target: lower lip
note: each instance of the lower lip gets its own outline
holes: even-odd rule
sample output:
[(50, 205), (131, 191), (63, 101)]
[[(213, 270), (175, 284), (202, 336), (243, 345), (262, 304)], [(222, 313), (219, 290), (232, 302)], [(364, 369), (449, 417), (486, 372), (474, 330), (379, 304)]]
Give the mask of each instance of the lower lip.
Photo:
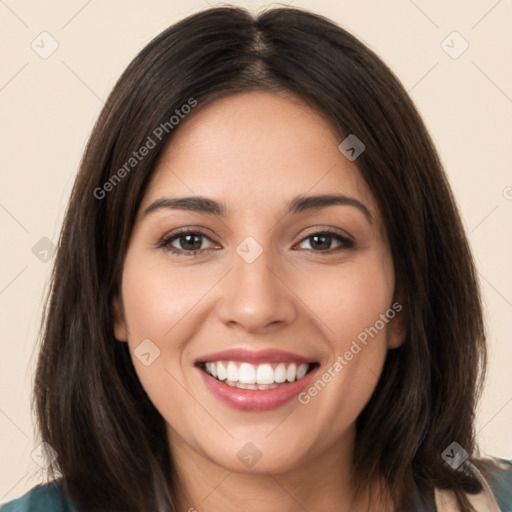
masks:
[(208, 389), (221, 401), (225, 404), (233, 408), (243, 411), (266, 411), (276, 409), (288, 402), (301, 393), (309, 384), (318, 367), (315, 368), (299, 380), (294, 382), (280, 385), (275, 388), (264, 390), (254, 390), (237, 388), (224, 383), (211, 376), (200, 368), (197, 368), (201, 374)]

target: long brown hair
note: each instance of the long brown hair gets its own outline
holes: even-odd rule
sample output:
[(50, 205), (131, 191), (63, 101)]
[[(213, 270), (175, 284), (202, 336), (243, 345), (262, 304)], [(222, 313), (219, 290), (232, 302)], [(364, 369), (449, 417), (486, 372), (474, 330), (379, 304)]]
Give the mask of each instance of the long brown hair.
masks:
[[(35, 382), (34, 399), (41, 437), (59, 453), (52, 476), (62, 475), (62, 489), (86, 511), (176, 511), (173, 501), (177, 483), (167, 440), (165, 422), (147, 396), (136, 375), (126, 344), (114, 339), (111, 303), (120, 288), (121, 272), (135, 216), (161, 149), (178, 128), (168, 121), (185, 105), (196, 101), (196, 111), (216, 98), (253, 89), (292, 93), (323, 114), (339, 132), (340, 141), (352, 133), (366, 144), (356, 163), (380, 206), (391, 247), (398, 284), (404, 292), (409, 324), (407, 340), (400, 348), (389, 352), (382, 375), (373, 396), (357, 420), (354, 473), (356, 488), (364, 488), (380, 475), (384, 478), (400, 511), (411, 505), (418, 494), (431, 503), (433, 486), (452, 489), (464, 510), (472, 510), (464, 493), (481, 490), (478, 482), (464, 466), (454, 471), (440, 455), (455, 440), (485, 474), (485, 465), (478, 459), (474, 433), (474, 415), (486, 364), (485, 338), (476, 271), (455, 202), (433, 144), (418, 113), (400, 82), (383, 62), (354, 36), (325, 18), (303, 10), (288, 8), (270, 9), (256, 17), (237, 7), (212, 8), (184, 19), (157, 36), (135, 58), (118, 81), (108, 99), (88, 142), (65, 216), (41, 329), (42, 341)], [(130, 160), (151, 137), (153, 147), (134, 165)]]

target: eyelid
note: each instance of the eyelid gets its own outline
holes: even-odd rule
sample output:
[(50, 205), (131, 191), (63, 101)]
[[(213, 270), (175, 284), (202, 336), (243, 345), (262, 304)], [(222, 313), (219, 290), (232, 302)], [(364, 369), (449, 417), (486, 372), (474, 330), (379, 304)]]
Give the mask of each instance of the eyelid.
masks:
[(315, 234), (325, 233), (334, 234), (348, 241), (356, 243), (354, 237), (344, 230), (333, 226), (326, 226), (322, 227), (314, 227), (310, 229), (306, 230), (306, 233), (302, 235), (301, 241), (306, 238)]

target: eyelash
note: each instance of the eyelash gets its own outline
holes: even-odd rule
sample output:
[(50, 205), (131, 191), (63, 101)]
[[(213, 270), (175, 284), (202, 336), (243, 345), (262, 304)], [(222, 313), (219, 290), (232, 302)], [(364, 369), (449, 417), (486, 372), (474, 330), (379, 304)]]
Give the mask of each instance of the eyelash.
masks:
[[(195, 231), (183, 230), (169, 236), (165, 236), (157, 243), (157, 248), (162, 248), (176, 255), (181, 256), (179, 255), (193, 256), (202, 251), (207, 250), (208, 249), (198, 249), (190, 251), (175, 248), (170, 244), (175, 240), (187, 235), (193, 235), (200, 236), (212, 241), (206, 234), (200, 231)], [(343, 250), (351, 249), (355, 245), (353, 241), (340, 235), (338, 232), (328, 229), (312, 233), (303, 238), (299, 243), (299, 245), (306, 240), (318, 235), (327, 235), (335, 238), (342, 243), (341, 247), (333, 249), (318, 251), (311, 249), (305, 249), (311, 252), (322, 254), (331, 254)]]

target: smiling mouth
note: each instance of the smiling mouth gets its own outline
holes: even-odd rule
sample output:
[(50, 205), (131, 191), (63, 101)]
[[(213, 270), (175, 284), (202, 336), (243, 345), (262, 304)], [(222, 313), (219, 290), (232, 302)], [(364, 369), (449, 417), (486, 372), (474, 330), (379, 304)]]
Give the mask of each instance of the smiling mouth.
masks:
[(274, 363), (252, 364), (247, 362), (233, 361), (212, 361), (208, 362), (199, 362), (198, 367), (203, 371), (218, 381), (233, 387), (241, 389), (260, 390), (266, 390), (284, 386), (300, 380), (318, 366), (318, 363), (307, 363), (297, 364), (292, 362), (288, 363), (284, 362)]

